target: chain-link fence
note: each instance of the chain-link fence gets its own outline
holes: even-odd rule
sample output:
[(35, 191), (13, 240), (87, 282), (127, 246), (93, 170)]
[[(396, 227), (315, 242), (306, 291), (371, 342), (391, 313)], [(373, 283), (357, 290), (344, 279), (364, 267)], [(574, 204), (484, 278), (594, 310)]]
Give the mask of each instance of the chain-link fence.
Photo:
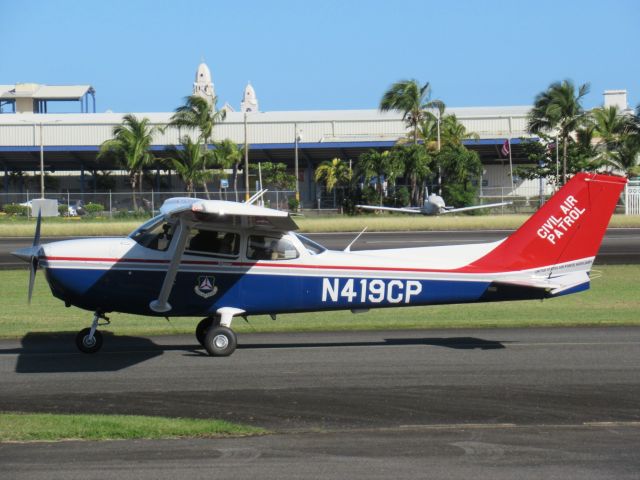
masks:
[[(194, 196), (185, 191), (161, 192), (151, 190), (133, 193), (129, 192), (94, 192), (86, 193), (69, 192), (47, 193), (45, 198), (57, 200), (59, 205), (69, 206), (68, 210), (61, 208), (61, 213), (75, 215), (85, 213), (87, 204), (96, 204), (103, 207), (97, 210), (110, 217), (138, 213), (157, 214), (162, 203), (169, 198)], [(295, 191), (267, 191), (260, 200), (254, 203), (278, 210), (286, 211), (292, 209), (295, 196)], [(21, 205), (30, 206), (31, 200), (40, 198), (40, 193), (27, 191), (23, 193), (0, 193), (0, 210), (4, 209), (4, 205)], [(202, 199), (238, 201), (244, 201), (246, 197), (245, 191), (229, 191), (223, 190), (210, 192), (196, 191), (195, 197)], [(250, 191), (249, 196), (254, 195), (256, 191)]]

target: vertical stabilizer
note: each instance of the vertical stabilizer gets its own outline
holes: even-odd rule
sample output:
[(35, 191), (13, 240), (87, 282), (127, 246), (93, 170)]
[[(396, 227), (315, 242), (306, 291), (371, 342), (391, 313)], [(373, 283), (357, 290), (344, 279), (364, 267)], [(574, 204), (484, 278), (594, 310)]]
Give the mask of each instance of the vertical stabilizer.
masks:
[(590, 259), (596, 255), (615, 207), (626, 182), (626, 178), (590, 173), (580, 173), (575, 176), (515, 232), (491, 252), (470, 264), (465, 270), (492, 272), (522, 270), (551, 266), (563, 263)]

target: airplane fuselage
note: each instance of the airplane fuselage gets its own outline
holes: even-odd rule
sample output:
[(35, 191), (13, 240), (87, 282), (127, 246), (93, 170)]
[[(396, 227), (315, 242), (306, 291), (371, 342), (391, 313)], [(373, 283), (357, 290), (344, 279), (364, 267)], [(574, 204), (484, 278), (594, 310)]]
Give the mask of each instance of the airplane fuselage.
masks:
[(172, 253), (146, 248), (130, 238), (81, 239), (43, 245), (40, 261), (54, 295), (69, 304), (93, 311), (169, 316), (205, 316), (214, 314), (219, 308), (230, 306), (244, 310), (248, 314), (266, 314), (343, 309), (361, 310), (372, 308), (472, 302), (521, 298), (543, 298), (540, 292), (495, 289), (494, 280), (506, 277), (528, 279), (540, 274), (541, 269), (517, 272), (474, 272), (464, 267), (494, 248), (500, 243), (350, 252), (333, 251), (309, 252), (294, 233), (283, 235), (296, 250), (294, 259), (254, 260), (246, 255), (248, 235), (239, 233), (242, 243), (236, 258), (217, 258), (211, 255), (184, 253), (169, 300), (172, 310), (164, 313), (153, 312), (148, 306), (161, 288)]

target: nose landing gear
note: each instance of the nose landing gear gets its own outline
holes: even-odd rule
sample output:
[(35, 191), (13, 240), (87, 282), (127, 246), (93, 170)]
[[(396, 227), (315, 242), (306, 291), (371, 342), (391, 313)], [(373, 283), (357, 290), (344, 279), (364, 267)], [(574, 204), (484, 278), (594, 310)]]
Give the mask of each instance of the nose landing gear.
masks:
[[(82, 353), (91, 354), (98, 352), (101, 348), (103, 343), (103, 338), (101, 333), (97, 329), (98, 326), (104, 326), (110, 323), (108, 318), (100, 312), (95, 312), (91, 327), (83, 329), (76, 335), (75, 342), (77, 347)], [(100, 319), (106, 320), (104, 324), (99, 324)]]

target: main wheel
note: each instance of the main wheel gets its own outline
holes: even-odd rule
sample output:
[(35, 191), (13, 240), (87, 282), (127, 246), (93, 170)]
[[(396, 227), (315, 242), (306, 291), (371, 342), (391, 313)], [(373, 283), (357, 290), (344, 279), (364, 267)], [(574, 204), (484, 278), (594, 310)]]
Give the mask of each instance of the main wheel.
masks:
[(195, 333), (196, 338), (200, 345), (204, 347), (205, 343), (205, 338), (208, 330), (209, 330), (216, 320), (214, 317), (206, 317), (199, 322), (196, 328)]
[(219, 325), (218, 327), (210, 328), (205, 336), (204, 347), (211, 356), (229, 356), (235, 351), (237, 344), (237, 338), (235, 333), (230, 329)]
[(76, 345), (79, 350), (84, 353), (90, 354), (98, 352), (101, 348), (103, 343), (103, 338), (101, 332), (96, 330), (92, 339), (89, 336), (91, 328), (86, 328), (77, 333), (75, 340)]

